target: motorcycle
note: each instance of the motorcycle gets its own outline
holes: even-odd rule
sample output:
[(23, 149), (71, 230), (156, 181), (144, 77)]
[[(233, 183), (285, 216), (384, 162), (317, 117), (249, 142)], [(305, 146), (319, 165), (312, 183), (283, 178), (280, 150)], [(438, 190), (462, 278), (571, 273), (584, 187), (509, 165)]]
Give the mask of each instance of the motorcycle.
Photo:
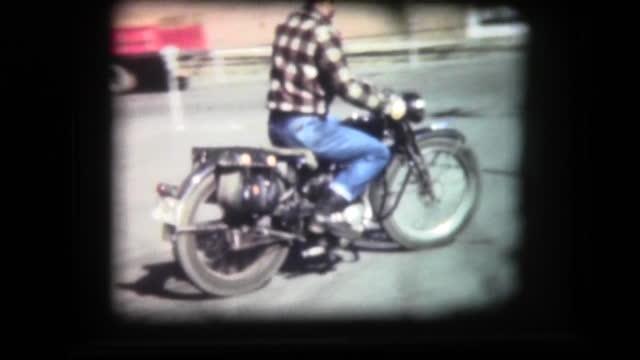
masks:
[[(204, 293), (221, 297), (234, 296), (254, 291), (266, 285), (282, 267), (288, 256), (294, 254), (305, 261), (325, 255), (328, 249), (351, 247), (414, 250), (449, 244), (466, 227), (477, 208), (481, 184), (476, 157), (462, 133), (443, 122), (434, 122), (422, 128), (413, 128), (425, 119), (424, 101), (417, 93), (403, 92), (402, 96), (408, 106), (405, 116), (398, 121), (379, 113), (354, 114), (344, 120), (343, 124), (364, 131), (382, 141), (390, 148), (392, 157), (383, 172), (369, 184), (365, 193), (336, 216), (341, 217), (360, 235), (358, 239), (346, 241), (326, 232), (311, 231), (310, 225), (316, 204), (337, 172), (347, 164), (318, 159), (309, 149), (270, 147), (193, 147), (191, 152), (192, 170), (179, 186), (162, 183), (157, 184), (158, 204), (151, 216), (162, 225), (162, 238), (171, 242), (174, 256), (188, 279)], [(450, 200), (453, 193), (459, 193), (459, 199)]]

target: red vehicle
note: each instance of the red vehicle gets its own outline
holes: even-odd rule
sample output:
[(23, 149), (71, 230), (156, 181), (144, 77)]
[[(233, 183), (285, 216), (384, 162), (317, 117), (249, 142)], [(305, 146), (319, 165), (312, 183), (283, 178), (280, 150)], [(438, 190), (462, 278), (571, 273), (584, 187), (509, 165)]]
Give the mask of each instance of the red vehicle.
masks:
[[(163, 58), (160, 51), (167, 46), (173, 46), (180, 49), (179, 63), (192, 59), (198, 55), (208, 51), (203, 28), (201, 24), (187, 24), (173, 27), (154, 25), (117, 27), (113, 30), (112, 53), (113, 57), (111, 89), (115, 92), (137, 91), (167, 89), (168, 80)], [(186, 88), (190, 74), (189, 70), (179, 66), (178, 73), (178, 78), (181, 90)]]

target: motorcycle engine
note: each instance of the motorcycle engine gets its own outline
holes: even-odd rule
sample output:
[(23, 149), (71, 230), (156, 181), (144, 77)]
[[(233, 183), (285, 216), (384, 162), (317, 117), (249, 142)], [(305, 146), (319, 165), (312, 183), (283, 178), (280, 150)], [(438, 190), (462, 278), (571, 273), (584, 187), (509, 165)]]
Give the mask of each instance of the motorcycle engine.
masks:
[(234, 214), (254, 214), (263, 215), (272, 212), (276, 207), (283, 190), (283, 185), (272, 173), (255, 171), (247, 172), (239, 170), (222, 174), (219, 177), (217, 197), (219, 203), (226, 212)]
[(306, 182), (302, 190), (302, 191), (310, 201), (314, 202), (318, 201), (326, 196), (326, 192), (329, 184), (333, 178), (331, 174), (323, 174), (313, 178)]

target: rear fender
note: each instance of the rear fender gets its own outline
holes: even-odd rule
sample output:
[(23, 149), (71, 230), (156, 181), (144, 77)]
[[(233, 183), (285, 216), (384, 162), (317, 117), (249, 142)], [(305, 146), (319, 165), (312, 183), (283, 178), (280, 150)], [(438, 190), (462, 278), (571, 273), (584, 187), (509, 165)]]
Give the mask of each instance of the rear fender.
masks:
[(181, 201), (189, 195), (200, 183), (205, 177), (215, 174), (216, 167), (213, 163), (209, 165), (201, 166), (195, 168), (183, 181), (178, 190), (178, 194), (177, 198)]
[(159, 203), (152, 212), (152, 218), (165, 224), (163, 229), (163, 233), (168, 231), (173, 232), (174, 227), (180, 223), (181, 215), (186, 208), (193, 204), (186, 204), (187, 201), (194, 201), (189, 199), (191, 194), (204, 179), (208, 179), (215, 173), (215, 166), (210, 166), (201, 166), (193, 170), (183, 181), (179, 187), (176, 195), (166, 196), (160, 195)]

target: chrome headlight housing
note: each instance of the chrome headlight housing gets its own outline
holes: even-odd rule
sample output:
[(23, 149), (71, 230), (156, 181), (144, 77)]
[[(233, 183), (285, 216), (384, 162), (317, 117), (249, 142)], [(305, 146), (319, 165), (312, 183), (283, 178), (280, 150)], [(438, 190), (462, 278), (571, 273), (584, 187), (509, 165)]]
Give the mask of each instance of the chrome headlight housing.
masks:
[(407, 112), (405, 118), (414, 123), (419, 123), (423, 121), (425, 117), (425, 102), (423, 98), (418, 94), (414, 92), (406, 92), (402, 94), (402, 99), (406, 102), (407, 106)]

